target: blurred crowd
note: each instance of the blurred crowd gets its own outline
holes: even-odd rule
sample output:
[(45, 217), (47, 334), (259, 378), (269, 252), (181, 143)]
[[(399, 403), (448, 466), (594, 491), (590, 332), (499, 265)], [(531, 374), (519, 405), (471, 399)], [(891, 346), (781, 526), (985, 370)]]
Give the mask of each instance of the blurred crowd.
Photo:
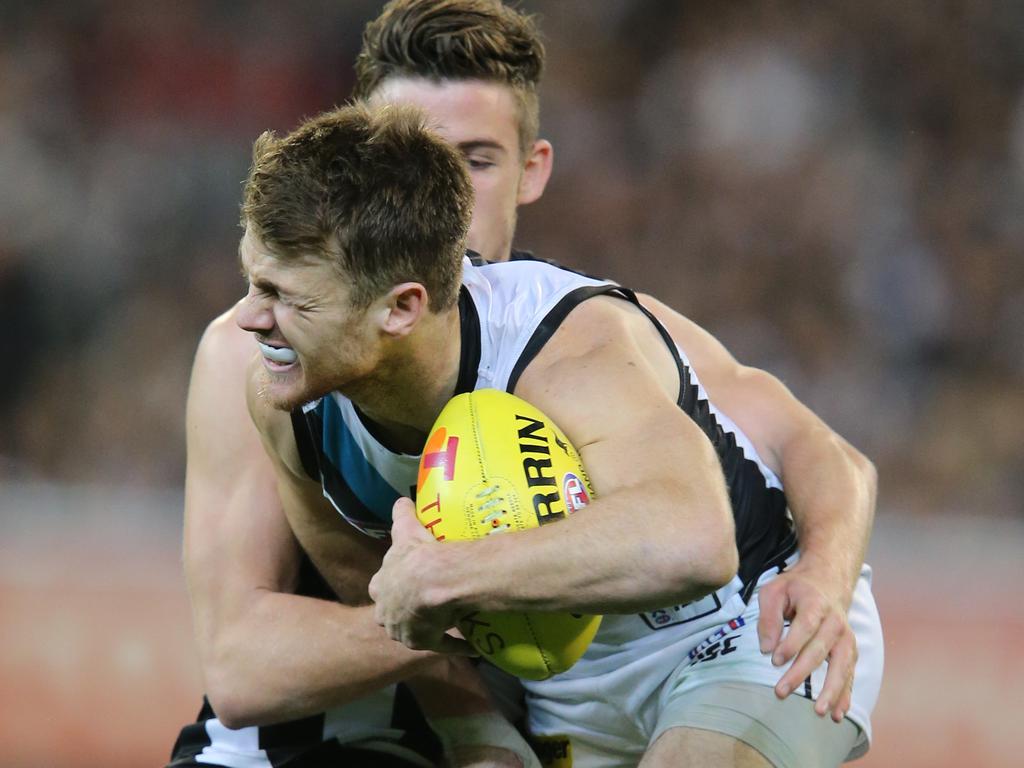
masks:
[[(1024, 3), (1007, 0), (810, 1), (536, 0), (520, 5), (539, 14), (549, 56), (542, 96), (542, 134), (555, 144), (555, 175), (543, 201), (522, 211), (517, 245), (654, 293), (718, 335), (741, 360), (769, 369), (880, 467), (883, 512), (1024, 515)], [(238, 204), (253, 139), (265, 128), (280, 130), (349, 96), (362, 26), (380, 10), (380, 0), (223, 1), (177, 0), (3, 0), (0, 5), (0, 300), (5, 364), (0, 383), (0, 478), (173, 487), (182, 482), (184, 403), (191, 357), (204, 326), (244, 291), (236, 260)]]

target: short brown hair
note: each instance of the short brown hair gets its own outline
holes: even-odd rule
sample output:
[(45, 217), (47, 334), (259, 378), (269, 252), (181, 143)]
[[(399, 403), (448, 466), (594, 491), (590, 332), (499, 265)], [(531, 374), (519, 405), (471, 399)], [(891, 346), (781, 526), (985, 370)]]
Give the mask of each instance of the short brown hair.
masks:
[(507, 84), (515, 94), (519, 115), (519, 148), (524, 154), (537, 137), (539, 128), (538, 88), (543, 70), (545, 53), (534, 18), (505, 5), (499, 0), (393, 0), (387, 4), (379, 17), (368, 24), (364, 31), (362, 48), (355, 65), (357, 80), (354, 96), (365, 99), (389, 76), (423, 77), (436, 81), (444, 79), (479, 79)]
[(472, 209), (472, 189), (461, 156), (449, 145), (426, 128), (423, 114), (409, 106), (372, 107), (359, 103), (341, 107), (308, 120), (282, 139), (267, 131), (254, 144), (252, 166), (245, 184), (241, 214), (242, 226), (253, 226), (267, 248), (280, 258), (313, 255), (331, 260), (352, 283), (354, 303), (365, 307), (396, 284), (410, 280), (426, 286), (432, 311), (452, 307), (458, 296), (462, 255)]

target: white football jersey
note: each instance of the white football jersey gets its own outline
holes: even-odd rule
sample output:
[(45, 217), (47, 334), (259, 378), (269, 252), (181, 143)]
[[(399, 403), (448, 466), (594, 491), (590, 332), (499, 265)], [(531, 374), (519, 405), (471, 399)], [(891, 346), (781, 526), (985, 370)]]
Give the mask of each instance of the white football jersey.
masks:
[[(796, 548), (796, 540), (779, 479), (762, 463), (752, 445), (733, 423), (709, 402), (687, 360), (657, 321), (652, 318), (677, 360), (680, 376), (679, 406), (700, 426), (719, 454), (732, 501), (740, 559), (739, 573), (729, 585), (696, 602), (628, 616), (606, 616), (597, 637), (582, 661), (563, 675), (588, 675), (593, 670), (620, 663), (622, 653), (648, 654), (682, 633), (688, 635), (722, 624), (722, 614), (747, 600), (762, 572), (781, 567)], [(595, 279), (543, 261), (526, 259), (490, 264), (465, 259), (459, 305), (462, 336), (462, 357), (456, 393), (487, 387), (513, 391), (521, 374), (575, 306), (596, 295), (611, 295), (636, 304), (634, 294), (612, 282)], [(414, 493), (419, 457), (393, 452), (373, 435), (373, 427), (348, 398), (336, 393), (309, 404), (293, 415), (301, 455), (307, 471), (323, 485), (325, 495), (344, 518), (370, 536), (385, 537), (391, 525), (391, 508), (399, 496)]]

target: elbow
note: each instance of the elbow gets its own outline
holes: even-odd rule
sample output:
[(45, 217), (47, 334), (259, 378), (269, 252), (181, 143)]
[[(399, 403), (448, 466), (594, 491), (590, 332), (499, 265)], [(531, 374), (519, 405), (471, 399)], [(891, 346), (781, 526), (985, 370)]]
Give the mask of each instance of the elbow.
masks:
[(878, 473), (875, 464), (862, 453), (847, 443), (845, 447), (848, 459), (855, 469), (861, 485), (869, 514), (873, 517), (875, 503), (877, 498), (878, 480)]
[(232, 730), (258, 724), (259, 714), (254, 701), (240, 686), (238, 677), (226, 672), (222, 669), (214, 670), (206, 669), (206, 696), (218, 720), (226, 727)]
[(858, 451), (854, 450), (856, 457), (856, 463), (861, 474), (866, 488), (872, 501), (877, 497), (878, 477), (878, 473), (875, 464), (869, 459)]
[(228, 691), (214, 691), (210, 689), (207, 693), (207, 697), (218, 720), (228, 729), (235, 730), (257, 724), (252, 714), (244, 705), (241, 699), (233, 695)]
[(706, 555), (702, 560), (695, 579), (699, 584), (700, 594), (709, 594), (727, 585), (737, 574), (739, 567), (739, 554), (736, 544), (733, 526), (730, 524), (727, 536), (724, 532), (713, 540), (705, 543), (704, 551)]
[(274, 702), (267, 698), (266, 692), (249, 680), (253, 671), (240, 668), (238, 664), (230, 662), (240, 651), (219, 654), (219, 659), (204, 664), (204, 674), (207, 698), (218, 720), (227, 728), (234, 729), (265, 724), (272, 719)]
[(263, 700), (254, 691), (247, 691), (237, 686), (224, 686), (208, 685), (206, 696), (218, 720), (228, 729), (235, 730), (247, 727), (265, 725), (288, 718), (282, 714), (275, 714), (274, 702)]
[(691, 535), (685, 556), (672, 558), (671, 572), (665, 575), (668, 582), (685, 587), (672, 598), (685, 602), (705, 596), (728, 584), (736, 576), (739, 566), (739, 556), (735, 538), (735, 530), (730, 510), (722, 525), (715, 527), (707, 526), (700, 535)]
[(723, 492), (720, 496), (716, 512), (717, 525), (711, 524), (706, 525), (703, 530), (697, 573), (704, 595), (714, 591), (729, 583), (737, 574), (739, 567), (739, 555), (736, 540), (735, 521), (731, 504), (727, 493)]

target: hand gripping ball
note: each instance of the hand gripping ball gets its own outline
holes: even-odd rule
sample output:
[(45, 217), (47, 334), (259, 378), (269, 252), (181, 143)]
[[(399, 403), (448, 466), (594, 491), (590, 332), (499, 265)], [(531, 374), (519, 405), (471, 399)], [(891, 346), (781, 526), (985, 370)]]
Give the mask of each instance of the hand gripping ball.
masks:
[[(417, 488), (417, 516), (438, 541), (473, 540), (492, 535), (503, 535), (556, 522), (586, 506), (594, 492), (575, 448), (552, 421), (526, 401), (500, 390), (484, 389), (456, 396), (445, 406), (433, 426), (420, 463)], [(461, 633), (484, 657), (511, 674), (531, 680), (541, 680), (569, 669), (583, 654), (600, 626), (600, 616), (543, 612), (498, 612), (474, 611), (460, 618), (457, 625)]]

